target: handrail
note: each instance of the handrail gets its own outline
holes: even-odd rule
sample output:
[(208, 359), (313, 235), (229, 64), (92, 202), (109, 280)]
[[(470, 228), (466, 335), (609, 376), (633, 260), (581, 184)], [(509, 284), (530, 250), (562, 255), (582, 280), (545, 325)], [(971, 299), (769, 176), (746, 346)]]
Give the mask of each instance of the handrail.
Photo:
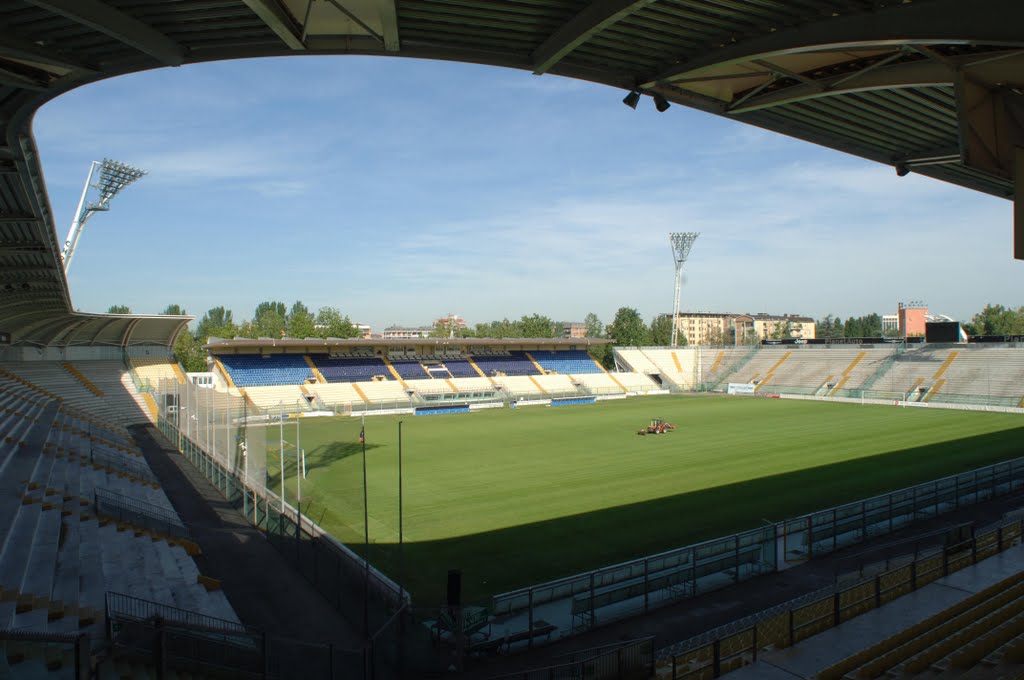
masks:
[[(136, 499), (102, 488), (97, 488), (94, 492), (94, 502), (97, 514), (105, 514), (120, 520), (135, 520), (150, 528), (163, 531), (168, 534), (190, 539), (191, 535), (189, 530), (176, 514), (160, 506)], [(121, 512), (111, 512), (111, 510), (130, 512), (130, 517)]]
[(111, 591), (107, 591), (105, 595), (107, 618), (120, 618), (141, 621), (157, 618), (163, 621), (185, 625), (191, 628), (200, 628), (205, 630), (252, 636), (262, 635), (263, 632), (240, 623), (203, 614)]

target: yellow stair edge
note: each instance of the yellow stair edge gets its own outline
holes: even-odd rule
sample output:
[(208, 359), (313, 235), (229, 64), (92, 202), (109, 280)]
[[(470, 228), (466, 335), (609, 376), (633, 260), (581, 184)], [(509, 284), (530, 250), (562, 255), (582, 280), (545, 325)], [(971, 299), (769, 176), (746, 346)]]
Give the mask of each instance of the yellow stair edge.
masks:
[(959, 354), (958, 350), (952, 350), (946, 359), (937, 371), (932, 377), (933, 380), (940, 380), (949, 367)]
[(158, 407), (156, 402), (153, 396), (150, 393), (146, 392), (142, 394), (142, 395), (147, 407), (149, 410), (153, 421), (156, 421), (158, 416)]
[(365, 403), (371, 403), (367, 396), (358, 385), (357, 383), (351, 383), (352, 387), (363, 401)]
[(391, 363), (387, 357), (382, 356), (381, 359), (385, 365), (392, 376), (402, 385), (404, 389), (408, 390), (409, 388), (406, 383)]
[(616, 377), (611, 373), (599, 362), (588, 352), (588, 356), (594, 361), (595, 365), (615, 383), (624, 393), (628, 391)]
[(541, 375), (547, 374), (547, 372), (534, 358), (531, 353), (524, 351), (524, 355), (528, 358)]
[(313, 373), (319, 383), (325, 384), (328, 383), (313, 361), (309, 355), (303, 355), (303, 357)]
[(545, 390), (535, 378), (534, 376), (528, 376), (533, 384), (544, 394), (546, 395), (547, 394), (547, 390)]
[(177, 362), (172, 362), (172, 368), (178, 380), (179, 384), (184, 384), (188, 381), (180, 366)]
[(88, 379), (79, 369), (69, 362), (64, 362), (63, 367), (67, 371), (87, 388), (91, 392), (96, 396), (101, 397), (106, 397), (105, 393)]
[(222, 363), (219, 358), (215, 357), (213, 359), (215, 365), (219, 370), (225, 379), (230, 389), (231, 388), (237, 388), (228, 372)]

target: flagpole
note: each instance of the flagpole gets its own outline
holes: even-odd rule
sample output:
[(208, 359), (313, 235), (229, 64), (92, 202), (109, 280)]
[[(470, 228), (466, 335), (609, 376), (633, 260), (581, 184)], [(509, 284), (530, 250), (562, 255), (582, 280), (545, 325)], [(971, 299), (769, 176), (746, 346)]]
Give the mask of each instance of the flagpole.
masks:
[(365, 426), (365, 411), (362, 415), (360, 438), (362, 449), (362, 463), (364, 507), (364, 599), (364, 636), (369, 640), (369, 607), (368, 603), (369, 589), (369, 562), (368, 547), (369, 541), (368, 518), (367, 476), (366, 455)]

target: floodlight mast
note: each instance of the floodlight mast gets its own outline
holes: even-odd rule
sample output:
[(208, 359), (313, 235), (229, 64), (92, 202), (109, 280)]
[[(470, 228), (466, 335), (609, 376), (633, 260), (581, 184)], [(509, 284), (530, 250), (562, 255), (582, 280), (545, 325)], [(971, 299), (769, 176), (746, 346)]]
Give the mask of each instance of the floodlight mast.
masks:
[[(109, 210), (109, 203), (122, 190), (146, 174), (145, 171), (117, 161), (105, 159), (101, 162), (93, 161), (70, 229), (62, 253), (65, 275), (67, 273), (85, 223), (94, 213)], [(85, 204), (90, 188), (95, 189), (98, 193), (98, 200), (92, 203)], [(98, 169), (100, 179), (92, 183)]]
[(671, 339), (671, 347), (678, 347), (678, 332), (682, 282), (682, 270), (694, 242), (700, 234), (695, 232), (674, 232), (669, 234), (675, 265), (675, 279)]

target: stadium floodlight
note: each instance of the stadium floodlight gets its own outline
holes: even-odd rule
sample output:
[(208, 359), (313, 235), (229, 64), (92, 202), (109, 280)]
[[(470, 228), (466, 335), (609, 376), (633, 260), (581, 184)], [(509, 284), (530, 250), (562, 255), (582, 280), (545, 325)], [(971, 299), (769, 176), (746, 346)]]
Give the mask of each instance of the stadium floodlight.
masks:
[(675, 265), (675, 280), (671, 338), (671, 347), (678, 347), (678, 332), (680, 308), (682, 281), (682, 271), (693, 244), (699, 234), (695, 232), (674, 232), (669, 234)]
[[(145, 171), (115, 160), (105, 159), (101, 162), (93, 161), (70, 229), (62, 251), (62, 256), (65, 273), (69, 270), (70, 264), (85, 223), (94, 213), (109, 210), (110, 201), (125, 188), (146, 174)], [(86, 201), (91, 188), (99, 194), (95, 201), (87, 204)], [(98, 179), (94, 182), (94, 178), (98, 173)]]
[(665, 97), (659, 94), (654, 94), (653, 97), (654, 103), (657, 111), (662, 113), (668, 110), (672, 106)]
[(634, 90), (629, 92), (623, 100), (622, 99), (623, 103), (632, 109), (636, 110), (641, 94), (639, 90)]

